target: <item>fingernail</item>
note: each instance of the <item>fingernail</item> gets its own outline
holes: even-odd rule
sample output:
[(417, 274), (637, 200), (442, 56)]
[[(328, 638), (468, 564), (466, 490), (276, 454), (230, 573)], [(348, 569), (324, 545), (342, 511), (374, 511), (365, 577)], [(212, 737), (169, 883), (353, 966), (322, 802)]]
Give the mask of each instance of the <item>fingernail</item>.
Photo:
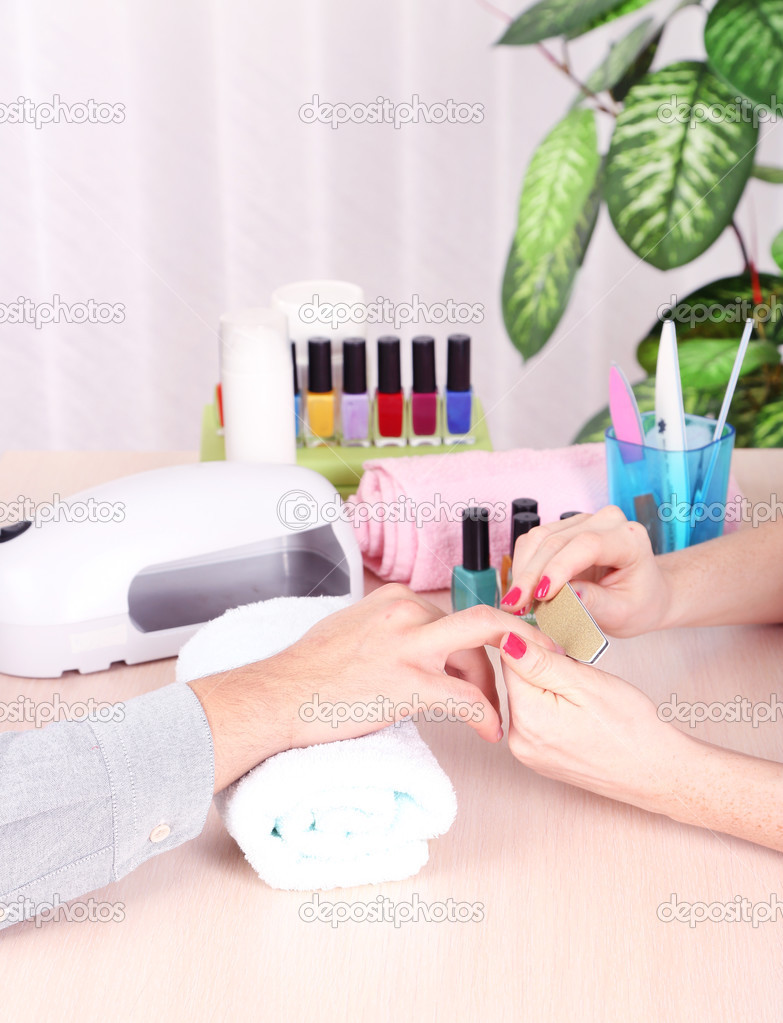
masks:
[(526, 643), (514, 633), (510, 633), (508, 638), (503, 648), (505, 652), (515, 659), (520, 659), (524, 654), (526, 650)]
[(501, 603), (503, 605), (512, 605), (516, 603), (521, 595), (521, 591), (519, 587), (515, 586), (507, 592), (502, 598)]
[(528, 606), (524, 606), (518, 610), (513, 614), (516, 616), (523, 616), (529, 613), (529, 609)]
[(496, 741), (498, 742), (502, 740), (503, 736), (503, 728), (501, 727), (498, 732), (497, 734)]
[(576, 595), (580, 600), (582, 599), (582, 595), (581, 591), (577, 590), (574, 591)]
[(539, 600), (543, 600), (549, 592), (550, 586), (550, 580), (547, 576), (543, 576), (540, 581), (535, 593), (535, 598)]

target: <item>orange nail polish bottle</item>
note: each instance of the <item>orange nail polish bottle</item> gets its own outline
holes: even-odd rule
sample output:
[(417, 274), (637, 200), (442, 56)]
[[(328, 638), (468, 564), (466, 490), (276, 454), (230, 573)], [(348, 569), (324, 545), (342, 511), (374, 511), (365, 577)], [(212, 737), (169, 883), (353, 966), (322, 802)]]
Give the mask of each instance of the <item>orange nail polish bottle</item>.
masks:
[(501, 567), (501, 586), (503, 594), (509, 591), (512, 584), (512, 577), (511, 573), (515, 543), (520, 536), (524, 535), (536, 526), (540, 525), (540, 519), (538, 515), (529, 511), (522, 511), (513, 515), (512, 522), (510, 553), (503, 556)]

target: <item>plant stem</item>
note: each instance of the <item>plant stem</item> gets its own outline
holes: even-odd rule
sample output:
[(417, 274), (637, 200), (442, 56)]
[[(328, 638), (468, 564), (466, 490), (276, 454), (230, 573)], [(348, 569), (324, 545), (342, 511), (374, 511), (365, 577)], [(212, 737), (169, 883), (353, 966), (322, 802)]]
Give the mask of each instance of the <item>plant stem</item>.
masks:
[(558, 60), (556, 56), (549, 51), (542, 43), (538, 43), (537, 48), (547, 60), (551, 63), (569, 78), (580, 90), (585, 96), (595, 101), (597, 108), (611, 116), (616, 118), (617, 112), (604, 105), (596, 93), (591, 90), (582, 82), (577, 78), (566, 64)]
[(562, 63), (565, 70), (570, 73), (571, 68), (568, 47), (568, 43), (567, 39), (563, 36), (562, 43)]
[[(566, 40), (564, 38), (563, 43), (564, 57), (563, 61), (558, 60), (542, 43), (537, 43), (537, 48), (550, 62), (570, 79), (580, 90), (585, 96), (594, 100), (598, 109), (616, 118), (617, 112), (604, 105), (596, 93), (592, 91), (574, 75), (569, 66), (568, 55)], [(477, 0), (480, 6), (509, 24), (514, 20), (512, 16), (501, 10), (488, 0)]]
[(750, 272), (751, 266), (751, 262), (744, 239), (735, 220), (731, 220), (731, 226), (735, 234), (740, 247), (744, 264), (744, 272)]

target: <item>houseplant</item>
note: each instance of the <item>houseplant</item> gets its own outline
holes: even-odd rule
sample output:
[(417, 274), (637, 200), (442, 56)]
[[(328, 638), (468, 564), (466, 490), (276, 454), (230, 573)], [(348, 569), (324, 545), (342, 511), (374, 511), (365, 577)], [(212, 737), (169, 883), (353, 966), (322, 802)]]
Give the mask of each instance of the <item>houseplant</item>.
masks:
[[(537, 147), (525, 176), (501, 294), (508, 336), (526, 359), (537, 353), (549, 340), (568, 304), (574, 281), (587, 252), (599, 209), (604, 202), (618, 236), (640, 258), (664, 271), (686, 264), (705, 252), (725, 230), (733, 231), (738, 243), (738, 265), (733, 275), (708, 283), (660, 314), (676, 319), (686, 411), (716, 413), (727, 383), (745, 317), (753, 316), (757, 326), (729, 416), (736, 429), (738, 446), (783, 446), (783, 371), (778, 346), (783, 340), (783, 276), (761, 272), (750, 255), (734, 215), (739, 200), (753, 178), (783, 184), (783, 171), (756, 162), (760, 123), (779, 115), (777, 96), (783, 104), (783, 0), (719, 0), (704, 16), (705, 61), (684, 61), (651, 70), (661, 38), (685, 7), (703, 6), (695, 0), (682, 0), (662, 18), (645, 13), (610, 49), (602, 63), (583, 79), (572, 68), (568, 41), (647, 6), (651, 0), (541, 0), (510, 23), (498, 44), (536, 47), (575, 84), (574, 104)], [(652, 409), (654, 372), (660, 322), (656, 322), (639, 344), (636, 356), (648, 376), (635, 387), (641, 410)], [(582, 430), (576, 440), (601, 439), (609, 416), (603, 409)], [(612, 136), (606, 153), (598, 152), (598, 117), (611, 118)], [(783, 271), (783, 231), (772, 246), (772, 260)], [(560, 58), (551, 50), (551, 39), (560, 39)]]

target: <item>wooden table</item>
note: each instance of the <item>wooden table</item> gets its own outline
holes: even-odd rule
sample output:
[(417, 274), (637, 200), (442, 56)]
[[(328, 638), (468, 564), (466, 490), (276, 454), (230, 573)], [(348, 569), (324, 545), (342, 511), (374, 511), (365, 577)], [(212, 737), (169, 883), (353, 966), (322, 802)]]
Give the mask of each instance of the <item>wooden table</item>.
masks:
[[(148, 862), (121, 881), (94, 894), (95, 900), (125, 903), (125, 920), (112, 923), (28, 923), (0, 932), (0, 1017), (4, 1020), (110, 1021), (188, 1020), (471, 1021), (475, 1020), (673, 1023), (677, 1021), (778, 1021), (783, 1019), (782, 920), (762, 924), (661, 922), (657, 908), (676, 894), (681, 902), (729, 902), (738, 895), (758, 904), (783, 891), (781, 854), (647, 813), (540, 777), (513, 760), (504, 741), (500, 749), (485, 744), (463, 724), (420, 724), (421, 732), (455, 785), (460, 806), (452, 831), (432, 844), (429, 864), (412, 880), (322, 894), (322, 902), (369, 902), (381, 894), (395, 901), (481, 903), (481, 922), (345, 923), (337, 928), (300, 919), (299, 909), (312, 895), (271, 890), (260, 882), (212, 809), (201, 837)], [(779, 689), (783, 664), (783, 628), (735, 628), (678, 631), (613, 643), (601, 666), (634, 681), (658, 703), (676, 692), (681, 700), (732, 700), (738, 693), (760, 702)], [(196, 459), (183, 454), (9, 453), (0, 460), (0, 501), (23, 495), (41, 502), (129, 472)], [(0, 677), (0, 698), (124, 700), (172, 681), (173, 661), (168, 660), (83, 676), (74, 673), (53, 681)], [(783, 722), (761, 725), (718, 723), (698, 725), (697, 736), (755, 755), (783, 761)], [(747, 496), (760, 501), (783, 485), (783, 452), (739, 451), (734, 465)]]

